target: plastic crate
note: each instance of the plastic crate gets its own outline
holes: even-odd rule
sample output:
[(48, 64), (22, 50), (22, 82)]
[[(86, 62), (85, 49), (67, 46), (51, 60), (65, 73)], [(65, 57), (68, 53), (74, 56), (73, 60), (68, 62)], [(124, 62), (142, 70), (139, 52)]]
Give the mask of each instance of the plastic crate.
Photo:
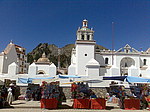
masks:
[(42, 99), (40, 100), (41, 104), (41, 108), (52, 109), (56, 109), (58, 106), (58, 101), (54, 98), (50, 99)]
[(74, 99), (73, 109), (74, 108), (86, 109), (90, 109), (90, 99)]
[(91, 109), (106, 109), (106, 100), (103, 98), (100, 98), (96, 99), (91, 99)]
[(138, 99), (125, 99), (124, 102), (124, 106), (125, 110), (139, 110), (140, 108), (140, 100)]

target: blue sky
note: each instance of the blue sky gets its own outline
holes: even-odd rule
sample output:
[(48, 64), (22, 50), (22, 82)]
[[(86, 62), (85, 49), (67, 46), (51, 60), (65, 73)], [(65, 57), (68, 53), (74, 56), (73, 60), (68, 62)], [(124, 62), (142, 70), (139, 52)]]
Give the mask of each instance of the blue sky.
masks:
[(89, 27), (93, 27), (94, 31), (95, 31), (94, 38), (96, 41), (96, 43), (110, 49), (112, 48), (112, 22), (115, 22), (114, 27), (114, 47), (116, 50), (128, 44), (138, 50), (145, 50), (150, 47), (150, 0), (0, 0), (0, 50), (1, 52), (12, 39), (14, 43), (26, 48), (28, 53), (33, 50), (39, 43), (45, 43), (54, 44), (59, 47), (63, 47), (67, 44), (75, 43), (76, 37), (76, 32), (78, 27), (82, 26), (82, 20), (87, 19), (89, 23)]

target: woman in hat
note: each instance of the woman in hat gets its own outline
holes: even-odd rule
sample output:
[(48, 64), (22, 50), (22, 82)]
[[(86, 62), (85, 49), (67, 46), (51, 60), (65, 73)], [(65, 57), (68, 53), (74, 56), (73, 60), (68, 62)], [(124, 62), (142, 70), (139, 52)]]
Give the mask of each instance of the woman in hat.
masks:
[(7, 102), (11, 105), (13, 100), (12, 87), (13, 85), (11, 83), (8, 89)]

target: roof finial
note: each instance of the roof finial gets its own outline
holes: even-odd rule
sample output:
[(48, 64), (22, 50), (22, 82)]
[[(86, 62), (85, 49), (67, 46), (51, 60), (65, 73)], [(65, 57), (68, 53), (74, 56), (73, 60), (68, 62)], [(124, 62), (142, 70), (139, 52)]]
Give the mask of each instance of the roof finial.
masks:
[(10, 44), (13, 44), (13, 41), (11, 39)]
[(82, 23), (83, 24), (82, 28), (83, 27), (87, 28), (88, 26), (88, 22), (85, 18)]
[(45, 51), (42, 55), (42, 58), (46, 58), (46, 56)]

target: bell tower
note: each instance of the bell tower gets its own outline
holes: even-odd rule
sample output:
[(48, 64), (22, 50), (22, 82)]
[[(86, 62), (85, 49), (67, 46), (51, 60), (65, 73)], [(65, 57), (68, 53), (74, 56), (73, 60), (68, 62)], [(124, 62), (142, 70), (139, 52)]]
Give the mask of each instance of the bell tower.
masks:
[(84, 40), (93, 41), (93, 36), (94, 32), (92, 28), (90, 30), (88, 27), (88, 22), (85, 18), (82, 22), (82, 28), (79, 27), (77, 31), (77, 40)]
[(86, 64), (93, 58), (95, 58), (95, 46), (96, 42), (93, 40), (93, 36), (94, 32), (93, 30), (88, 28), (88, 22), (87, 20), (83, 20), (82, 23), (82, 27), (80, 28), (78, 28), (77, 33), (76, 48), (76, 75), (83, 76), (87, 76), (86, 71)]

